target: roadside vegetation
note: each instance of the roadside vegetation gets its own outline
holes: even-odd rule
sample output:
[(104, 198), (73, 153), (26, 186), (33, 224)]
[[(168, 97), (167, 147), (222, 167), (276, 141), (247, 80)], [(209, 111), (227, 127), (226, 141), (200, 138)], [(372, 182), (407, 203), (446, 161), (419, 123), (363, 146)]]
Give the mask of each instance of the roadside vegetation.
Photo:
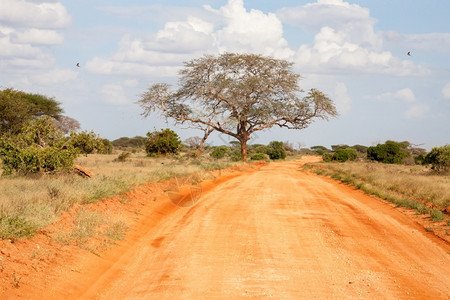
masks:
[(321, 151), (324, 162), (304, 165), (304, 169), (310, 170), (320, 175), (324, 175), (354, 186), (368, 194), (375, 195), (399, 206), (415, 209), (419, 214), (429, 214), (434, 221), (443, 221), (450, 206), (450, 146), (436, 147), (427, 153), (424, 149), (417, 148), (406, 142), (387, 141), (386, 143), (366, 148), (366, 153), (361, 146), (353, 146), (341, 145), (333, 146), (333, 151), (317, 145), (312, 151)]
[[(242, 164), (242, 160), (239, 143), (232, 143), (228, 146), (213, 147), (205, 144), (202, 138), (189, 138), (189, 145), (183, 144), (176, 133), (169, 129), (165, 129), (148, 133), (147, 137), (121, 138), (112, 142), (92, 132), (78, 132), (78, 126), (63, 132), (58, 125), (58, 116), (51, 116), (44, 113), (32, 116), (25, 122), (18, 123), (14, 128), (6, 126), (0, 128), (4, 131), (0, 134), (0, 158), (2, 175), (0, 179), (0, 239), (14, 239), (31, 237), (42, 228), (58, 220), (61, 213), (70, 209), (75, 204), (84, 205), (127, 192), (139, 185), (151, 182), (160, 182), (176, 177), (192, 177), (199, 183), (208, 176), (206, 172)], [(77, 217), (77, 232), (68, 233), (58, 239), (64, 243), (76, 239), (76, 244), (84, 245), (84, 236), (94, 231), (88, 229), (105, 222), (102, 218), (85, 213)], [(248, 145), (252, 160), (282, 159), (287, 156), (282, 142), (273, 142), (268, 145)], [(105, 234), (116, 238), (122, 236), (123, 224), (113, 222)], [(15, 99), (14, 103), (27, 102), (26, 93), (7, 90), (2, 96), (21, 96)], [(82, 166), (84, 177), (77, 175), (78, 166)], [(59, 113), (58, 102), (50, 101)], [(9, 121), (4, 121), (6, 125), (11, 125)], [(193, 141), (200, 141), (200, 146)]]

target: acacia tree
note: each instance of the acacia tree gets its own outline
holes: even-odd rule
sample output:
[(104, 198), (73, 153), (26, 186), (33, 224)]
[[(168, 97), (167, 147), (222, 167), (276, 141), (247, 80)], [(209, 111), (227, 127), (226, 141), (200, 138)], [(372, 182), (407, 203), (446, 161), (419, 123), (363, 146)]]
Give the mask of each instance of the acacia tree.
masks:
[(154, 84), (143, 94), (138, 102), (144, 110), (143, 115), (148, 116), (151, 111), (158, 111), (166, 118), (175, 120), (176, 124), (185, 124), (194, 128), (209, 128), (236, 138), (240, 144), (243, 161), (247, 159), (247, 150), (246, 146), (253, 133), (275, 126), (291, 129), (305, 129), (315, 118), (324, 119), (336, 116), (337, 112), (333, 103), (325, 94), (316, 89), (312, 89), (303, 97), (299, 97), (301, 90), (299, 86), (300, 75), (292, 71), (293, 63), (283, 60), (252, 54), (225, 53), (218, 56), (206, 55), (200, 58), (186, 62), (180, 72), (179, 86), (177, 90), (172, 90), (169, 84), (163, 83)]
[(5, 134), (16, 134), (21, 131), (22, 127), (31, 120), (44, 116), (49, 116), (55, 119), (58, 119), (62, 116), (63, 110), (60, 106), (60, 103), (51, 98), (43, 95), (27, 93), (9, 88), (0, 91), (0, 135)]

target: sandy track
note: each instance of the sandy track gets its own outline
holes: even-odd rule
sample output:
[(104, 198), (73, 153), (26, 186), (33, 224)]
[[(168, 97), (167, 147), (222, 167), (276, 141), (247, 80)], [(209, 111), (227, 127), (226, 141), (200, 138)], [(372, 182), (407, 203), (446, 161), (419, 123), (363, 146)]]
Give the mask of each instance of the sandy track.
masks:
[(148, 212), (146, 217), (121, 246), (109, 252), (100, 260), (85, 260), (79, 273), (72, 272), (71, 278), (65, 278), (42, 298), (119, 299), (237, 299), (242, 298), (273, 299), (377, 298), (410, 298), (448, 299), (450, 295), (450, 246), (424, 230), (407, 216), (378, 199), (368, 196), (347, 186), (310, 174), (299, 171), (300, 162), (271, 163), (255, 172), (245, 172), (241, 175), (216, 184), (202, 195), (193, 207), (177, 207), (167, 200), (156, 209)]

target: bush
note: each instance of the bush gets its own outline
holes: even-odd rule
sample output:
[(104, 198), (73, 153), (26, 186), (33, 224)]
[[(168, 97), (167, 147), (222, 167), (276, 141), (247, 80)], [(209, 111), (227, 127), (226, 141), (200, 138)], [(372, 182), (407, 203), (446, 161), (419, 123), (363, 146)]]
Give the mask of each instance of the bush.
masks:
[(2, 138), (0, 141), (0, 157), (2, 161), (3, 174), (8, 175), (16, 172), (20, 174), (24, 174), (40, 172), (48, 172), (60, 170), (68, 170), (73, 167), (74, 161), (79, 153), (71, 146), (64, 145), (64, 139), (61, 132), (57, 130), (50, 117), (44, 117), (28, 122), (21, 130), (18, 134), (9, 138)]
[(267, 158), (266, 154), (262, 153), (254, 153), (256, 154), (252, 154), (250, 157), (251, 160), (266, 160)]
[(322, 158), (324, 162), (331, 162), (333, 158), (333, 153), (325, 152), (327, 153), (323, 153)]
[(238, 162), (236, 161), (241, 161), (243, 160), (241, 152), (241, 151), (240, 147), (239, 149), (236, 149), (231, 152), (230, 157), (231, 161)]
[(210, 154), (211, 157), (218, 159), (223, 158), (226, 154), (230, 152), (230, 149), (226, 146), (217, 146), (219, 147), (215, 147), (213, 151)]
[(332, 159), (332, 160), (341, 162), (345, 162), (345, 161), (349, 160), (350, 156), (347, 150), (345, 149), (339, 149), (333, 154)]
[(123, 162), (127, 161), (127, 160), (131, 155), (131, 153), (129, 152), (122, 152), (122, 153), (118, 155), (117, 159), (114, 161)]
[(373, 147), (369, 147), (367, 150), (367, 159), (373, 160), (384, 163), (391, 164), (402, 164), (403, 159), (410, 156), (409, 152), (404, 148), (404, 144), (392, 141), (388, 141), (384, 144), (379, 144)]
[(149, 155), (154, 154), (159, 155), (174, 154), (178, 152), (182, 144), (180, 140), (178, 135), (173, 131), (168, 128), (160, 131), (148, 132), (147, 135), (147, 139), (145, 143), (145, 149)]
[(285, 159), (286, 157), (286, 153), (284, 147), (283, 142), (276, 141), (272, 141), (269, 145), (267, 151), (268, 156), (269, 154), (269, 158), (274, 160), (277, 159)]
[(88, 132), (84, 131), (79, 133), (72, 132), (70, 136), (69, 143), (71, 145), (75, 148), (79, 150), (80, 153), (85, 154), (90, 154), (96, 151), (99, 153), (107, 154), (109, 150), (108, 149), (109, 147), (112, 153), (112, 146), (110, 146), (110, 142), (101, 138), (96, 134), (92, 131)]
[(329, 149), (325, 148), (327, 147), (322, 146), (318, 145), (320, 146), (312, 146), (311, 149), (312, 150), (316, 153), (315, 154), (319, 155), (323, 155), (324, 153), (329, 152)]
[(434, 147), (425, 157), (425, 162), (432, 165), (432, 169), (436, 171), (438, 173), (444, 173), (450, 171), (450, 145), (445, 145), (447, 146), (439, 147)]

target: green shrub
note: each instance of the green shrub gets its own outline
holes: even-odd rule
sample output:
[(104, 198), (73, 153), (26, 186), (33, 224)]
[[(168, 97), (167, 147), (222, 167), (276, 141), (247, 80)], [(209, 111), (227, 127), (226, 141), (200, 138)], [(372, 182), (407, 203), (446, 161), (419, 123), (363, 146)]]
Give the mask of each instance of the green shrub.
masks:
[(223, 158), (226, 154), (230, 152), (230, 149), (226, 146), (217, 146), (219, 147), (215, 147), (213, 151), (210, 154), (211, 157), (218, 159)]
[(266, 154), (262, 153), (255, 153), (251, 155), (250, 158), (252, 160), (266, 160), (267, 158)]
[(283, 142), (275, 141), (271, 141), (268, 147), (267, 153), (269, 156), (269, 158), (274, 160), (279, 159), (285, 159), (286, 157), (286, 153), (284, 147)]
[(72, 132), (70, 136), (69, 143), (71, 145), (75, 148), (79, 150), (80, 153), (85, 154), (90, 154), (96, 151), (103, 154), (107, 154), (112, 152), (112, 144), (108, 140), (100, 138), (99, 136), (92, 131), (88, 132), (84, 131), (79, 133)]
[(333, 154), (332, 159), (332, 160), (341, 162), (345, 162), (345, 161), (349, 160), (350, 157), (348, 152), (344, 149), (339, 149)]
[(0, 216), (0, 239), (17, 238), (27, 238), (33, 236), (37, 232), (38, 228), (36, 225), (19, 216), (12, 217)]
[(145, 143), (145, 147), (148, 154), (150, 155), (154, 154), (159, 155), (174, 154), (178, 152), (182, 144), (180, 140), (178, 135), (173, 131), (168, 128), (160, 131), (148, 132), (147, 135), (147, 139)]
[(432, 169), (439, 173), (444, 173), (449, 171), (450, 169), (450, 145), (445, 145), (447, 146), (439, 147), (434, 147), (425, 157), (425, 162), (432, 165)]
[(322, 158), (324, 162), (331, 162), (333, 158), (333, 153), (327, 152), (322, 154)]
[(235, 162), (240, 161), (242, 161), (243, 160), (240, 148), (238, 150), (237, 148), (233, 150), (230, 154), (230, 160)]
[(312, 146), (311, 149), (312, 150), (316, 153), (315, 154), (319, 155), (323, 155), (325, 153), (330, 151), (330, 150), (323, 146), (317, 145), (319, 146)]
[(367, 159), (373, 160), (384, 163), (391, 164), (401, 164), (404, 158), (410, 156), (409, 152), (404, 148), (404, 144), (392, 141), (388, 141), (384, 144), (378, 144), (377, 146), (369, 147), (367, 150)]
[(16, 172), (20, 174), (24, 174), (40, 172), (48, 172), (60, 170), (67, 170), (73, 167), (74, 161), (78, 154), (76, 150), (70, 145), (64, 145), (65, 140), (60, 131), (56, 127), (50, 117), (43, 117), (32, 121), (25, 125), (17, 135), (0, 139), (0, 158), (2, 161), (3, 174), (8, 175)]

